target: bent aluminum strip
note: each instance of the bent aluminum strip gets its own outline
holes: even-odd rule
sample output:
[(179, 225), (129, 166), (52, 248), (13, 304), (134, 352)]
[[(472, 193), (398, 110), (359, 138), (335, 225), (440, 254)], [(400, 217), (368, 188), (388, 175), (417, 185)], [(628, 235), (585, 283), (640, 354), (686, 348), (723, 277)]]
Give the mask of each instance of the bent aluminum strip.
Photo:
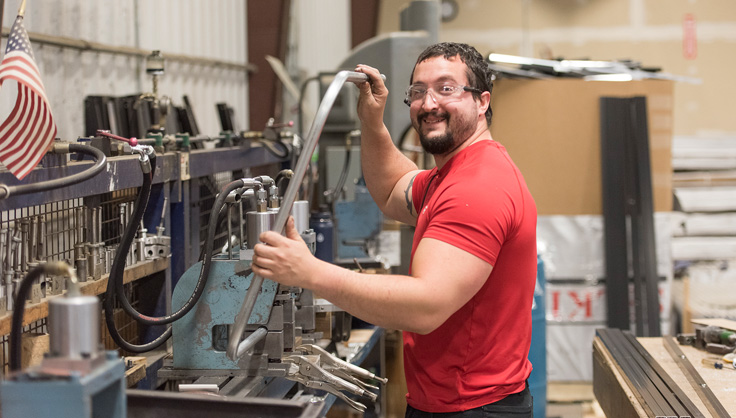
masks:
[[(279, 211), (276, 217), (272, 230), (282, 233), (301, 184), (305, 175), (328, 115), (342, 87), (346, 81), (357, 83), (369, 81), (368, 76), (363, 73), (344, 71), (339, 71), (328, 88), (321, 102), (306, 138), (304, 147), (295, 167), (293, 177), (286, 191)], [(248, 319), (255, 304), (257, 295), (263, 283), (264, 278), (259, 275), (255, 275), (247, 292), (243, 303), (230, 333), (227, 350), (227, 356), (232, 360), (238, 360), (238, 347), (241, 343), (241, 338), (246, 328)], [(243, 340), (243, 345), (250, 345), (251, 341)], [(255, 333), (248, 338), (255, 338)]]

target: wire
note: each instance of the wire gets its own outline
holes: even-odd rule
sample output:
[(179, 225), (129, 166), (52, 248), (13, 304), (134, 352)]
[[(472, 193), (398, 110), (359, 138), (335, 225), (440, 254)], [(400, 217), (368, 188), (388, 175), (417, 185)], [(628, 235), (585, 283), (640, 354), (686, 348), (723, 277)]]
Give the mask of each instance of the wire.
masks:
[[(205, 243), (205, 251), (199, 277), (192, 294), (179, 310), (170, 315), (159, 317), (152, 317), (138, 312), (124, 296), (123, 280), (122, 276), (126, 254), (135, 231), (130, 225), (136, 225), (141, 220), (134, 216), (122, 242), (119, 251), (120, 261), (116, 253), (116, 262), (113, 266), (108, 287), (112, 284), (124, 310), (138, 322), (147, 325), (162, 325), (172, 323), (187, 314), (196, 304), (204, 291), (211, 266), (211, 261), (214, 242), (214, 235), (217, 228), (218, 216), (225, 203), (225, 200), (231, 191), (244, 187), (244, 179), (238, 179), (226, 185), (217, 196), (210, 214), (207, 236)], [(132, 230), (132, 234), (127, 234)]]
[[(259, 139), (259, 142), (263, 144), (266, 150), (268, 150), (271, 154), (280, 159), (284, 159), (288, 158), (290, 154), (290, 150), (288, 146), (282, 142), (277, 140), (273, 140)], [(276, 143), (281, 147), (281, 150), (277, 150)]]
[(0, 199), (6, 198), (12, 195), (20, 195), (40, 192), (64, 187), (76, 184), (86, 180), (96, 175), (103, 170), (106, 164), (106, 157), (102, 151), (91, 146), (76, 144), (62, 144), (58, 143), (53, 145), (56, 152), (75, 152), (92, 156), (96, 161), (91, 167), (83, 171), (69, 176), (36, 183), (13, 186), (4, 186), (0, 187)]
[(17, 371), (21, 369), (21, 359), (22, 347), (21, 340), (23, 321), (23, 315), (25, 311), (25, 305), (30, 291), (35, 280), (39, 278), (42, 274), (57, 275), (63, 275), (70, 271), (73, 275), (73, 270), (65, 262), (52, 262), (41, 264), (29, 272), (20, 282), (14, 300), (14, 307), (11, 320), (11, 328), (9, 338), (9, 372)]
[[(121, 336), (114, 322), (114, 300), (119, 299), (123, 305), (129, 304), (123, 292), (123, 276), (126, 256), (134, 239), (137, 227), (143, 217), (151, 192), (151, 187), (155, 170), (155, 154), (151, 159), (151, 169), (149, 173), (144, 173), (143, 182), (134, 206), (134, 211), (130, 221), (127, 226), (117, 250), (108, 281), (104, 301), (105, 321), (110, 335), (116, 344), (128, 352), (141, 353), (155, 349), (164, 343), (172, 335), (172, 330), (169, 326), (161, 335), (149, 343), (138, 345), (130, 343)], [(131, 314), (136, 320), (135, 315)]]

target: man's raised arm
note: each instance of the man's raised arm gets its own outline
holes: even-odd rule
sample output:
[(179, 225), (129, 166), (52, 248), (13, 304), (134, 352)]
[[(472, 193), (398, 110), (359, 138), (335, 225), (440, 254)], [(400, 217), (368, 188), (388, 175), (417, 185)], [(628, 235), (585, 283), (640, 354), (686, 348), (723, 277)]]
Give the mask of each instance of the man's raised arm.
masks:
[(361, 121), (361, 165), (367, 187), (372, 197), (385, 215), (393, 219), (412, 225), (416, 223), (416, 213), (412, 200), (412, 185), (414, 178), (420, 171), (414, 163), (400, 152), (393, 142), (383, 120), (388, 91), (377, 69), (363, 65), (358, 65), (355, 71), (364, 73), (369, 76), (370, 81), (358, 85), (360, 96), (358, 104), (358, 115)]

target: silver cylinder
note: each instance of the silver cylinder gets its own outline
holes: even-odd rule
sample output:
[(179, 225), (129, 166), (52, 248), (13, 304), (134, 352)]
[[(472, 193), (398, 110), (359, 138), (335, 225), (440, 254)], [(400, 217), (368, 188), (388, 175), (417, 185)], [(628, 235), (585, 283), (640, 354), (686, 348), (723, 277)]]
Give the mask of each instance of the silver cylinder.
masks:
[(430, 44), (438, 42), (438, 38), (441, 17), (440, 12), (440, 6), (439, 2), (432, 0), (412, 0), (408, 6), (401, 11), (400, 16), (400, 30), (405, 31), (413, 31), (424, 30), (428, 32)]
[(309, 219), (310, 215), (309, 206), (309, 202), (305, 200), (301, 200), (299, 201), (295, 201), (292, 207), (292, 216), (294, 217), (296, 230), (301, 234), (309, 229)]
[(50, 337), (50, 351), (52, 356), (74, 359), (94, 358), (99, 350), (100, 339), (99, 298), (92, 296), (80, 296), (52, 298), (48, 303), (49, 307), (48, 326)]
[(255, 245), (260, 242), (259, 239), (260, 234), (271, 229), (277, 213), (269, 211), (264, 212), (248, 211), (246, 215), (247, 245), (247, 249), (253, 249)]

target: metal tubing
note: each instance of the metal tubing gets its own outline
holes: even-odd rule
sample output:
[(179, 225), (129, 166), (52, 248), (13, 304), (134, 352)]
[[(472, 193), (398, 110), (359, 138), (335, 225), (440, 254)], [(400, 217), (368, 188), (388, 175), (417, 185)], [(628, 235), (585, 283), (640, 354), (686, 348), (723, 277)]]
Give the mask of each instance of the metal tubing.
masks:
[[(282, 233), (301, 184), (305, 175), (328, 115), (342, 87), (347, 81), (357, 83), (365, 82), (370, 80), (366, 74), (362, 73), (346, 71), (339, 71), (329, 86), (321, 102), (306, 138), (302, 152), (294, 170), (294, 175), (287, 188), (272, 229), (278, 233)], [(254, 275), (242, 305), (231, 330), (227, 351), (227, 357), (234, 361), (239, 358), (238, 351), (241, 336), (245, 330), (249, 318), (255, 305), (256, 298), (264, 279), (259, 275)]]
[(0, 273), (4, 272), (6, 257), (6, 235), (8, 230), (4, 228), (0, 229)]
[(231, 260), (233, 259), (232, 242), (232, 206), (229, 204), (227, 204), (227, 235), (228, 233), (227, 239), (228, 259)]
[(37, 260), (40, 262), (45, 262), (46, 260), (46, 224), (45, 220), (43, 216), (38, 216), (38, 226), (37, 231), (38, 235), (37, 240)]
[(38, 247), (37, 243), (38, 231), (37, 233), (38, 225), (38, 216), (35, 216), (30, 219), (29, 228), (28, 239), (27, 244), (29, 248), (28, 253), (28, 261), (31, 262), (36, 261), (38, 256), (37, 247)]
[(260, 341), (265, 338), (268, 332), (267, 327), (259, 327), (251, 334), (240, 343), (237, 348), (237, 358), (239, 358), (245, 353), (250, 350)]
[(730, 417), (730, 415), (695, 368), (675, 342), (671, 336), (665, 336), (663, 339), (665, 347), (677, 364), (710, 413), (715, 417)]
[(219, 386), (216, 384), (197, 384), (194, 383), (190, 384), (179, 384), (179, 392), (204, 392), (219, 393)]
[(21, 261), (21, 269), (24, 273), (28, 271), (28, 263), (29, 249), (28, 245), (29, 241), (29, 223), (27, 219), (23, 219), (20, 221), (21, 241), (19, 244), (20, 257)]
[[(681, 411), (679, 416), (690, 416), (693, 418), (704, 418), (704, 416), (697, 408), (690, 399), (664, 369), (648, 352), (637, 340), (632, 334), (624, 333), (624, 337), (629, 340), (631, 354), (638, 353), (640, 358), (647, 364), (650, 369), (654, 371), (661, 381), (664, 386), (658, 385), (663, 396), (677, 411)], [(673, 396), (676, 402), (672, 400)], [(678, 402), (680, 404), (672, 404)]]
[(292, 215), (295, 221), (295, 226), (298, 232), (302, 234), (309, 229), (309, 202), (305, 200), (295, 201), (292, 210)]
[(244, 239), (245, 239), (244, 222), (243, 202), (242, 198), (238, 203), (238, 216), (239, 238), (239, 249), (242, 250), (245, 248)]
[(668, 408), (661, 396), (654, 388), (651, 382), (637, 366), (632, 357), (628, 354), (623, 345), (624, 343), (623, 338), (620, 333), (613, 333), (614, 329), (599, 329), (597, 333), (615, 360), (619, 363), (630, 386), (640, 401), (646, 413), (650, 416), (665, 416), (665, 408)]

